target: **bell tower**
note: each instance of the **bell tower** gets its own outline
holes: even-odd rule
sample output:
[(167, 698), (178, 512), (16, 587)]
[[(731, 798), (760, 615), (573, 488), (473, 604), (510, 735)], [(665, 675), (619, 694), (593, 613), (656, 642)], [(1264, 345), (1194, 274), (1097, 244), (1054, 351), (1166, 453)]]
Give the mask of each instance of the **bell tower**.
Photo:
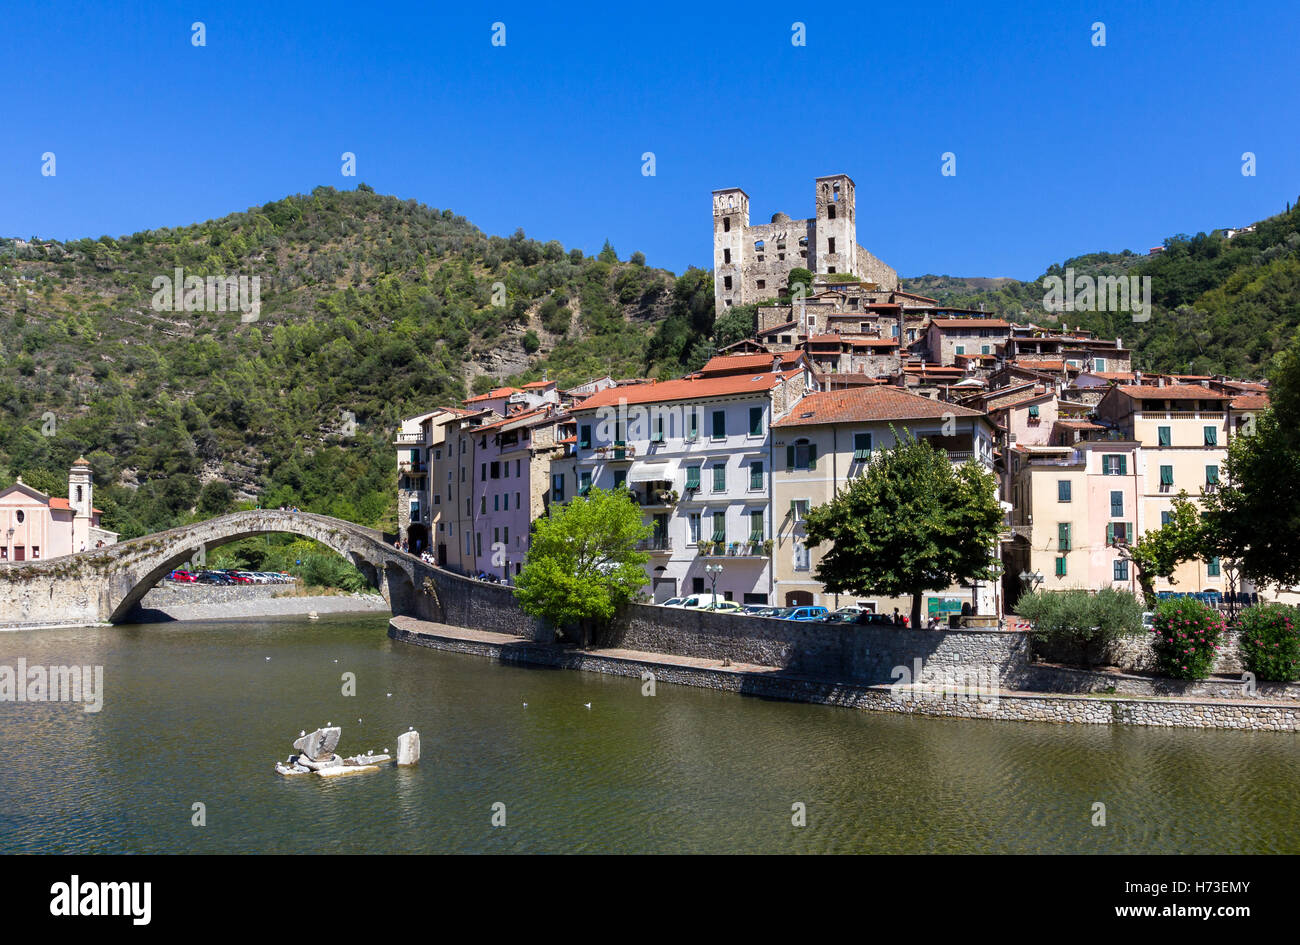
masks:
[(73, 524), (72, 547), (73, 553), (87, 550), (93, 518), (93, 480), (91, 466), (84, 457), (80, 457), (72, 465), (69, 472), (68, 489), (69, 503), (74, 513)]
[(846, 273), (857, 275), (855, 184), (848, 175), (841, 174), (816, 178), (816, 258), (809, 267), (815, 274)]

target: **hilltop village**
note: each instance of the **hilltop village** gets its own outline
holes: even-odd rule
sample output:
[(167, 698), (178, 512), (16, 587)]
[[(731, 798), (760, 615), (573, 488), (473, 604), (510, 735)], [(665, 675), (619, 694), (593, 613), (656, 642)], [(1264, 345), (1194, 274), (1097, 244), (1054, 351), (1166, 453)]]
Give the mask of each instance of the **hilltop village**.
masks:
[[(592, 488), (627, 490), (652, 527), (645, 593), (655, 602), (710, 591), (743, 604), (861, 606), (882, 613), (911, 601), (828, 594), (814, 577), (822, 550), (805, 547), (803, 521), (809, 509), (828, 501), (904, 431), (946, 452), (954, 463), (976, 462), (996, 478), (1006, 520), (994, 556), (1002, 562), (1002, 578), (927, 594), (928, 613), (1007, 614), (1024, 590), (1139, 588), (1122, 546), (1167, 521), (1180, 490), (1195, 498), (1217, 488), (1231, 438), (1250, 431), (1256, 414), (1268, 405), (1267, 384), (1218, 376), (1158, 375), (1136, 371), (1124, 342), (1061, 324), (1016, 323), (900, 290), (897, 273), (857, 243), (854, 181), (840, 174), (815, 181), (816, 215), (797, 222), (778, 212), (767, 225), (750, 226), (746, 192), (732, 187), (713, 194), (715, 292), (718, 309), (758, 303), (755, 334), (724, 349), (693, 374), (674, 380), (596, 378), (564, 391), (548, 380), (494, 390), (405, 420), (397, 437), (399, 541), (455, 571), (510, 582), (523, 568), (533, 520)], [(1156, 590), (1246, 592), (1212, 559), (1185, 563)], [(810, 272), (809, 283), (790, 283), (792, 271)]]

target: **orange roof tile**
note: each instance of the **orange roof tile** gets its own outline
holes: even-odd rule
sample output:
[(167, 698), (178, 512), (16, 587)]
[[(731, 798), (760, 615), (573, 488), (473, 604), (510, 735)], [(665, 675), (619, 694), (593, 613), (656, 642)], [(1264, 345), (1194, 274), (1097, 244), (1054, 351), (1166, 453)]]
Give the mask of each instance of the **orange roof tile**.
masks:
[(771, 357), (763, 356), (768, 362), (768, 371), (724, 376), (688, 378), (608, 389), (590, 397), (574, 408), (576, 412), (584, 412), (604, 407), (686, 400), (733, 395), (764, 394), (769, 391), (781, 380), (794, 372), (774, 373), (770, 370)]
[(942, 329), (960, 327), (1010, 328), (1011, 324), (1005, 320), (993, 318), (935, 318), (930, 323)]
[(919, 419), (940, 419), (946, 416), (969, 417), (984, 416), (983, 412), (913, 394), (892, 386), (875, 386), (839, 391), (830, 391), (810, 394), (797, 403), (786, 417), (774, 423), (773, 427), (794, 427), (829, 423)]
[(1134, 399), (1177, 400), (1201, 399), (1208, 400), (1228, 400), (1232, 396), (1197, 385), (1181, 384), (1170, 384), (1162, 387), (1152, 384), (1122, 385), (1117, 388), (1121, 393)]
[(1234, 409), (1247, 410), (1266, 409), (1269, 405), (1269, 398), (1267, 394), (1261, 393), (1252, 393), (1235, 396), (1231, 401), (1230, 406)]
[(792, 368), (802, 356), (802, 352), (796, 350), (778, 353), (768, 353), (762, 352), (740, 355), (721, 355), (713, 357), (696, 373), (701, 376), (715, 376), (740, 373), (755, 373), (765, 370), (770, 371), (775, 359), (780, 357), (783, 370)]

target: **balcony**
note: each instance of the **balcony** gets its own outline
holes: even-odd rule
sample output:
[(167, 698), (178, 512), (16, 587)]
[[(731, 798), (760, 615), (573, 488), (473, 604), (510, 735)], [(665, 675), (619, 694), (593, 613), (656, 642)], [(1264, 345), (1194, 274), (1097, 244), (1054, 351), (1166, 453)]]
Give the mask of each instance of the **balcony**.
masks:
[(427, 465), (423, 463), (408, 461), (400, 461), (398, 465), (400, 473), (413, 478), (426, 476), (428, 471)]
[(627, 445), (621, 440), (611, 445), (603, 445), (595, 448), (595, 452), (609, 462), (632, 462), (635, 457), (635, 447)]
[(673, 543), (671, 537), (664, 535), (655, 535), (637, 542), (635, 550), (649, 552), (652, 554), (669, 554), (673, 549)]
[(766, 559), (771, 557), (773, 542), (769, 539), (755, 538), (747, 541), (736, 541), (728, 542), (724, 540), (702, 541), (696, 543), (697, 551), (701, 556), (751, 559)]
[(400, 446), (424, 445), (424, 435), (421, 431), (416, 433), (398, 433), (395, 440), (395, 445)]

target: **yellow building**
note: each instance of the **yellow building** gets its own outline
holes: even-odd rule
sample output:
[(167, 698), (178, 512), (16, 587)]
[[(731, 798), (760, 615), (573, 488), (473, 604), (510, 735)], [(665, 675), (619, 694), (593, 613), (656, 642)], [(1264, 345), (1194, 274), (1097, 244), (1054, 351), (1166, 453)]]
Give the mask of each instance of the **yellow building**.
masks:
[[(814, 576), (825, 547), (810, 549), (805, 545), (804, 519), (809, 508), (825, 504), (854, 477), (865, 473), (874, 451), (894, 446), (896, 429), (947, 451), (954, 463), (974, 460), (992, 471), (994, 432), (985, 413), (909, 393), (894, 386), (882, 385), (810, 394), (797, 403), (785, 418), (772, 423), (774, 467), (773, 479), (774, 603), (785, 606), (819, 604), (832, 609), (856, 603), (880, 613), (910, 613), (911, 598), (828, 594)], [(999, 605), (996, 581), (926, 595), (935, 603), (923, 603), (923, 613), (959, 610), (967, 602), (976, 614), (997, 614)]]

